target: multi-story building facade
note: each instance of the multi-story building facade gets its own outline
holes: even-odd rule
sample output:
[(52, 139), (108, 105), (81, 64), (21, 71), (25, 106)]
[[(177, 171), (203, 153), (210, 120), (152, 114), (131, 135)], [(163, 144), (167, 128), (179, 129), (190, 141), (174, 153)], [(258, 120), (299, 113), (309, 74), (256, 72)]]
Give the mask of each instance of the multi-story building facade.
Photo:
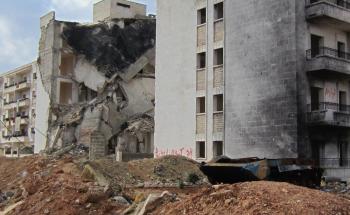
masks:
[(157, 20), (156, 106), (155, 155), (180, 154), (202, 161), (209, 160), (219, 155), (225, 155), (235, 158), (251, 157), (270, 158), (311, 158), (325, 170), (325, 175), (337, 176), (345, 179), (350, 177), (349, 159), (350, 155), (349, 139), (350, 123), (350, 75), (350, 5), (347, 1), (325, 0), (272, 0), (264, 1), (246, 0), (242, 1), (216, 0), (164, 1), (158, 0)]
[(32, 154), (33, 152), (35, 125), (34, 118), (35, 120), (36, 94), (36, 70), (37, 64), (33, 62), (3, 74), (1, 77), (3, 83), (2, 87), (1, 122), (1, 143), (0, 147), (3, 148), (3, 152), (5, 156), (14, 157)]

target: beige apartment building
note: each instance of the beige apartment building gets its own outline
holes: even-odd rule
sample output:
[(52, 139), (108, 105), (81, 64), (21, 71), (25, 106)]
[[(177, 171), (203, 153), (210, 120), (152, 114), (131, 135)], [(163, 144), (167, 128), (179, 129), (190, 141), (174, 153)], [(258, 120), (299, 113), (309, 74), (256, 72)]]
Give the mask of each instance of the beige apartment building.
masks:
[(1, 106), (1, 138), (0, 147), (4, 155), (10, 157), (24, 156), (29, 154), (33, 154), (34, 137), (35, 129), (35, 119), (36, 111), (35, 113), (36, 101), (36, 70), (37, 64), (33, 62), (20, 67), (6, 73), (1, 76), (1, 95), (2, 99)]

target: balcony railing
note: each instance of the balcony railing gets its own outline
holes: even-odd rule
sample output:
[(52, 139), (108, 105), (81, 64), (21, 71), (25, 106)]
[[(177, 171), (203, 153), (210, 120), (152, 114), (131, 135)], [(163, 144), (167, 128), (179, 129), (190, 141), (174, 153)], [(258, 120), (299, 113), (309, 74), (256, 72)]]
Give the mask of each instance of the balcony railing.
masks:
[(308, 111), (316, 111), (333, 110), (335, 111), (349, 113), (350, 115), (350, 105), (344, 105), (336, 103), (326, 102), (322, 102), (318, 103), (313, 103), (308, 105)]
[(327, 2), (338, 6), (343, 7), (347, 9), (350, 9), (350, 2), (346, 0), (307, 0), (307, 5), (309, 5), (320, 2)]
[(322, 168), (340, 168), (344, 167), (346, 168), (350, 168), (350, 158), (343, 159), (339, 158), (321, 158), (319, 161), (319, 166)]
[(317, 47), (319, 48), (311, 49), (307, 50), (306, 53), (307, 60), (310, 60), (317, 57), (324, 56), (328, 56), (341, 59), (350, 60), (350, 53), (339, 50), (326, 47)]

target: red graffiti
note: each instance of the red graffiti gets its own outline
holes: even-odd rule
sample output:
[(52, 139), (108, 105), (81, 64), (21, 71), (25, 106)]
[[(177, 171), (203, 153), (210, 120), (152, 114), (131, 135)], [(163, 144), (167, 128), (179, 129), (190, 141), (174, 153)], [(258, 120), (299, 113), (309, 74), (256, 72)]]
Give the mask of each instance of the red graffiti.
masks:
[(183, 156), (188, 158), (193, 159), (193, 152), (192, 148), (188, 148), (172, 149), (161, 149), (155, 148), (154, 152), (155, 158), (159, 158), (168, 155)]

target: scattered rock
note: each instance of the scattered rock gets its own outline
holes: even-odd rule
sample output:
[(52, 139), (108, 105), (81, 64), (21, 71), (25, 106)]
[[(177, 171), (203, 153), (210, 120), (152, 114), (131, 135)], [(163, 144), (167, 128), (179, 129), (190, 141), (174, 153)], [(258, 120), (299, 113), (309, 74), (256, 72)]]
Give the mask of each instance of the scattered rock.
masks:
[(121, 205), (125, 205), (129, 206), (130, 204), (124, 197), (120, 196), (116, 196), (111, 199), (116, 202), (116, 203)]

